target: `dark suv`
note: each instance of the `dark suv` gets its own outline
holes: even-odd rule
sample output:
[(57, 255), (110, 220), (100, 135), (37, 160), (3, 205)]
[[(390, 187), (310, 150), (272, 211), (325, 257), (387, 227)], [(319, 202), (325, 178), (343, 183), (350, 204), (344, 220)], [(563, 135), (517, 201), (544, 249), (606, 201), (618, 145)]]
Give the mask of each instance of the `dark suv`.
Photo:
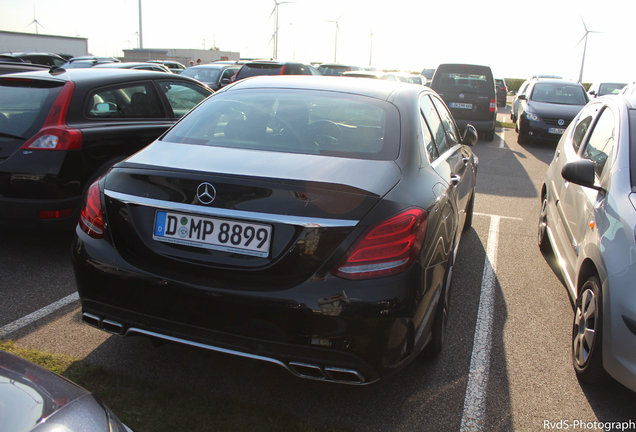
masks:
[(237, 81), (248, 77), (264, 75), (320, 75), (322, 74), (310, 65), (296, 62), (266, 61), (252, 61), (244, 64), (233, 78), (233, 81)]
[(26, 72), (0, 76), (0, 227), (46, 230), (59, 230), (72, 229), (79, 218), (80, 207), (86, 188), (112, 165), (144, 147), (157, 138), (192, 108), (212, 93), (210, 89), (192, 78), (152, 71), (101, 69), (79, 69), (67, 70), (52, 68), (50, 72)]
[(462, 129), (468, 124), (472, 124), (478, 131), (484, 133), (486, 142), (494, 139), (497, 111), (494, 78), (490, 67), (470, 64), (440, 64), (434, 73), (430, 87), (440, 95), (450, 109), (458, 126)]
[(495, 79), (496, 90), (497, 98), (497, 105), (500, 107), (505, 107), (507, 103), (507, 95), (508, 91), (507, 86), (504, 80), (505, 79)]

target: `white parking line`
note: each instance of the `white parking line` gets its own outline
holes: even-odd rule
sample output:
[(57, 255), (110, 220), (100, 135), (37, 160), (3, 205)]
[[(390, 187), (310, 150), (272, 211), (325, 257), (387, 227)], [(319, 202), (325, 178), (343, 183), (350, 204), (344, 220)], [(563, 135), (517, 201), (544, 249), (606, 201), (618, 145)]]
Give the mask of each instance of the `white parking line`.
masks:
[(472, 353), (463, 414), (460, 431), (465, 432), (481, 431), (485, 429), (485, 415), (487, 388), (489, 376), (491, 343), (494, 302), (494, 294), (496, 282), (496, 270), (499, 228), (501, 216), (485, 215), (491, 217), (487, 246), (487, 252), (482, 279), (481, 292)]
[(18, 330), (46, 316), (71, 303), (79, 300), (79, 296), (77, 292), (74, 293), (30, 314), (0, 328), (0, 338), (2, 338), (9, 334)]

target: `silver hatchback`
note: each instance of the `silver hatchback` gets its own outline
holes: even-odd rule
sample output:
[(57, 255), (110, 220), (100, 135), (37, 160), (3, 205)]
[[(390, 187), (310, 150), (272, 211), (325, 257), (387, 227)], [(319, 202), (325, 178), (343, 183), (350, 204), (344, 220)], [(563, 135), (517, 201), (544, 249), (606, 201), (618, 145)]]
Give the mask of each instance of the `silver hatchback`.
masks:
[(630, 148), (636, 144), (636, 96), (604, 96), (589, 102), (574, 119), (561, 138), (552, 161), (546, 173), (541, 192), (541, 205), (538, 234), (539, 247), (545, 252), (552, 248), (562, 270), (566, 286), (576, 306), (572, 331), (572, 357), (575, 370), (580, 381), (595, 384), (610, 382), (612, 377), (630, 389), (636, 392), (636, 260), (636, 153)]

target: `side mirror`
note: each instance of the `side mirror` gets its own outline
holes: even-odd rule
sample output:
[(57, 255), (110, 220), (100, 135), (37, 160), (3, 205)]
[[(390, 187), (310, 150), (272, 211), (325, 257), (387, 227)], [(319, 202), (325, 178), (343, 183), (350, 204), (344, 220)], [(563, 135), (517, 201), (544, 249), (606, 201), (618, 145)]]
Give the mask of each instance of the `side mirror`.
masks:
[(527, 100), (527, 98), (525, 94), (521, 94), (516, 97), (520, 100)]
[(476, 130), (474, 126), (470, 124), (468, 124), (463, 132), (462, 137), (462, 144), (472, 146), (476, 144), (478, 140), (478, 135)]
[(590, 93), (588, 94), (592, 95), (596, 95), (596, 91), (594, 90), (588, 92)]
[(228, 85), (232, 82), (231, 81), (229, 78), (222, 78), (220, 82), (221, 87)]
[(574, 161), (568, 162), (563, 166), (561, 173), (562, 177), (567, 181), (581, 186), (590, 188), (598, 191), (602, 191), (602, 187), (595, 185), (595, 179), (594, 162), (588, 159), (579, 159)]

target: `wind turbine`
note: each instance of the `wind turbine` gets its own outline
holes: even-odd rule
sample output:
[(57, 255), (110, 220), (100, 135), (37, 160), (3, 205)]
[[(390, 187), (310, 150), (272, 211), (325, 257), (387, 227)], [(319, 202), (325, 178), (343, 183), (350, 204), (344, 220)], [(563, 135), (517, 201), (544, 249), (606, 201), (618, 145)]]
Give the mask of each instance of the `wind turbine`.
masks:
[(327, 20), (327, 22), (335, 23), (335, 40), (334, 59), (334, 63), (338, 62), (337, 61), (337, 38), (339, 31), (339, 21), (342, 16), (342, 13), (339, 18), (338, 16), (338, 19), (334, 21), (332, 20)]
[(38, 30), (38, 26), (45, 28), (44, 26), (40, 24), (38, 20), (36, 18), (35, 11), (35, 7), (34, 5), (33, 12), (34, 18), (32, 22), (27, 25), (26, 27), (30, 26), (31, 24), (35, 24), (36, 30), (36, 34), (39, 34)]
[(369, 65), (371, 68), (372, 64), (372, 59), (373, 41), (373, 37), (377, 35), (373, 33), (371, 29), (370, 31), (370, 36), (369, 34), (370, 42), (370, 52)]
[(270, 44), (273, 39), (273, 59), (277, 59), (278, 43), (278, 31), (280, 27), (278, 23), (279, 22), (278, 17), (279, 8), (280, 4), (295, 3), (295, 1), (281, 1), (273, 0), (275, 4), (274, 8), (269, 16), (268, 21), (271, 19), (272, 15), (275, 15), (274, 30), (275, 28)]
[(578, 82), (582, 84), (582, 80), (584, 65), (586, 50), (588, 34), (591, 33), (603, 33), (601, 32), (588, 30), (582, 17), (581, 15), (581, 18), (585, 31), (585, 34), (577, 44), (575, 48), (585, 39), (581, 65), (579, 77)]

